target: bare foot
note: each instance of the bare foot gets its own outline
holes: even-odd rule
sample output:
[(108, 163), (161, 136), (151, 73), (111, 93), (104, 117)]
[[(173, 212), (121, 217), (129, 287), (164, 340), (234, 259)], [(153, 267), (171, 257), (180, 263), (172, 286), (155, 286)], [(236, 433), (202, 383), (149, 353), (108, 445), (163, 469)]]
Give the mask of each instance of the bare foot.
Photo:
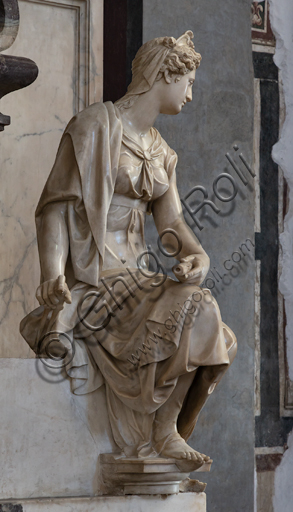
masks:
[(200, 453), (190, 447), (178, 433), (175, 433), (168, 436), (167, 437), (160, 452), (160, 454), (164, 457), (179, 459), (184, 459), (196, 462), (202, 464), (211, 460), (210, 457)]

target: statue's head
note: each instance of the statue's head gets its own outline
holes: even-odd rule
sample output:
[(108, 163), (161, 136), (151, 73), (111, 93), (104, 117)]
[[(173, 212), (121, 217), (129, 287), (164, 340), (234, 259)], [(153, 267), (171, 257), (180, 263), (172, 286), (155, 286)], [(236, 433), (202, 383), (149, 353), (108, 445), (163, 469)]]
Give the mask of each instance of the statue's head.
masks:
[(128, 108), (132, 106), (138, 96), (150, 90), (156, 81), (163, 79), (167, 72), (169, 76), (175, 76), (178, 81), (183, 76), (198, 68), (201, 60), (201, 55), (194, 50), (194, 45), (192, 41), (193, 35), (192, 31), (188, 31), (176, 40), (174, 37), (162, 37), (153, 39), (144, 44), (138, 51), (132, 63), (132, 81), (128, 88), (126, 95), (116, 103), (119, 108)]

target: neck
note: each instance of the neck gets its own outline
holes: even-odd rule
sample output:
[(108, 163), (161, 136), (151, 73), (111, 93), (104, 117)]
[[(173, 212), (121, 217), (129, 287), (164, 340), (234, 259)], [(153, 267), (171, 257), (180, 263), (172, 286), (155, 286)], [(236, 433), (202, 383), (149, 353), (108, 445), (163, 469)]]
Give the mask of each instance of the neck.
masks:
[(156, 119), (160, 112), (159, 104), (158, 103), (153, 96), (150, 91), (140, 95), (129, 109), (123, 110), (122, 115), (123, 123), (125, 127), (130, 131), (141, 137), (146, 136), (149, 132), (150, 128), (154, 125)]

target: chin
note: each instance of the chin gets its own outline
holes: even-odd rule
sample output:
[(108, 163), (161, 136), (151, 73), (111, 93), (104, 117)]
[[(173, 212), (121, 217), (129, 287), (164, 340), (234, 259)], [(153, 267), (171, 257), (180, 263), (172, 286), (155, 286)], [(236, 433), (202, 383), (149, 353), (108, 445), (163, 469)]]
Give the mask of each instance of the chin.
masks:
[(180, 113), (183, 107), (182, 105), (175, 107), (171, 109), (166, 110), (166, 111), (160, 113), (162, 113), (168, 115), (176, 115)]

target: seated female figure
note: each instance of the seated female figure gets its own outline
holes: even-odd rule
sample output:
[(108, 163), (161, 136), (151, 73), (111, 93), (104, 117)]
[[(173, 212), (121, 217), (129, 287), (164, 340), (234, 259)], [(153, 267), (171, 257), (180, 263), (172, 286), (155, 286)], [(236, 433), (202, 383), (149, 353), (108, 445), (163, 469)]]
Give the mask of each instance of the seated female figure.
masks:
[[(184, 221), (177, 189), (175, 169), (177, 157), (153, 126), (159, 114), (177, 115), (192, 98), (192, 88), (201, 57), (194, 49), (190, 30), (177, 40), (167, 37), (157, 38), (143, 45), (133, 61), (133, 79), (125, 96), (114, 105), (110, 102), (92, 105), (71, 119), (62, 138), (55, 163), (40, 200), (36, 214), (41, 271), (41, 284), (36, 292), (40, 307), (28, 315), (21, 323), (21, 332), (30, 345), (37, 351), (46, 334), (57, 331), (66, 335), (74, 345), (73, 357), (66, 367), (75, 394), (86, 394), (105, 384), (109, 418), (115, 442), (125, 455), (143, 457), (157, 454), (166, 457), (192, 460), (202, 463), (210, 458), (189, 447), (186, 441), (192, 432), (201, 408), (235, 357), (237, 340), (231, 330), (222, 322), (218, 306), (209, 291), (199, 288), (209, 270), (209, 257)], [(145, 214), (152, 213), (155, 224), (167, 250), (175, 253), (180, 265), (177, 282), (163, 274), (147, 272), (147, 252), (144, 237)]]

